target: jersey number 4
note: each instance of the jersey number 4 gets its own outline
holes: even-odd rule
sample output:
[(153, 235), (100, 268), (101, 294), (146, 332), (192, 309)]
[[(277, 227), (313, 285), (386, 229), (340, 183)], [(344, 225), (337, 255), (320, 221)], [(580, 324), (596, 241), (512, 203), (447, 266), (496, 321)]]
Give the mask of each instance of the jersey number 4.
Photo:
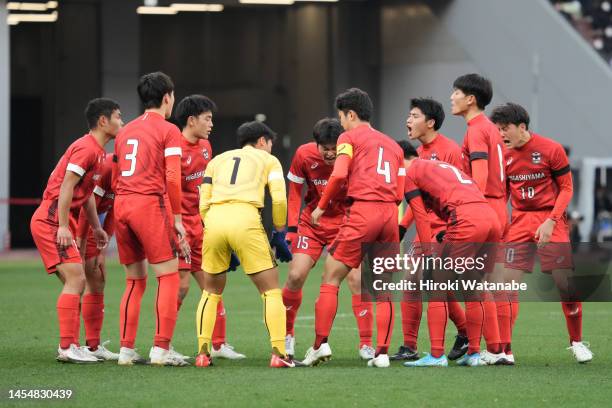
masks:
[(124, 177), (128, 177), (134, 174), (136, 167), (136, 157), (138, 149), (138, 139), (127, 139), (126, 144), (132, 146), (132, 152), (125, 155), (125, 160), (130, 161), (130, 166), (129, 170), (125, 170), (120, 173)]
[(383, 159), (383, 155), (384, 151), (383, 147), (379, 147), (379, 151), (376, 172), (377, 170), (377, 174), (384, 175), (386, 184), (387, 183), (391, 183), (391, 176), (390, 165), (389, 161), (384, 161)]

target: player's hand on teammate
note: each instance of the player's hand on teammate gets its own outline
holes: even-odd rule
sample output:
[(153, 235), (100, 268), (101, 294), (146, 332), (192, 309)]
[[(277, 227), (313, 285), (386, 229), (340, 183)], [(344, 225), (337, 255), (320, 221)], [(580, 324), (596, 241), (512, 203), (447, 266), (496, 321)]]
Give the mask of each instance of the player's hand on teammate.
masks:
[(317, 207), (312, 211), (311, 216), (311, 220), (314, 225), (319, 225), (319, 221), (324, 212), (325, 211)]
[(186, 239), (186, 232), (182, 222), (182, 220), (175, 220), (174, 226), (178, 239), (179, 247), (182, 255), (187, 263), (191, 263), (191, 250), (189, 244)]
[(557, 222), (549, 218), (548, 218), (537, 228), (535, 235), (535, 239), (537, 240), (537, 244), (538, 248), (542, 248), (548, 243), (549, 243), (555, 226)]
[[(98, 228), (93, 230), (93, 234), (96, 245), (98, 249), (103, 249), (108, 245), (109, 237), (108, 239), (108, 234), (102, 228)], [(83, 245), (86, 246), (86, 243)]]
[(70, 230), (67, 226), (59, 226), (57, 231), (56, 240), (57, 245), (62, 249), (68, 248), (69, 246), (73, 245), (74, 240), (72, 234)]
[(237, 267), (240, 266), (240, 261), (236, 254), (233, 251), (231, 254), (229, 268), (228, 267), (228, 272), (231, 271), (236, 271)]
[(271, 247), (275, 249), (276, 258), (282, 262), (288, 262), (292, 260), (292, 256), (286, 240), (286, 231), (282, 230), (274, 230), (270, 242)]

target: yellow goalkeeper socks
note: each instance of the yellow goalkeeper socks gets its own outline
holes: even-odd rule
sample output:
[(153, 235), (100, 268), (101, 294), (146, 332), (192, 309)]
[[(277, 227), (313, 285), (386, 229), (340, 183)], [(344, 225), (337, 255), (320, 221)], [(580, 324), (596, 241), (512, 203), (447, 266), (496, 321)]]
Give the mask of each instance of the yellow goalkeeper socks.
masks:
[(282, 293), (281, 289), (274, 289), (266, 291), (261, 295), (264, 303), (264, 322), (269, 333), (272, 347), (276, 353), (283, 357), (286, 355), (285, 346), (286, 324), (286, 310), (282, 298)]
[(202, 295), (196, 313), (196, 321), (198, 341), (198, 353), (210, 353), (212, 335), (215, 324), (218, 304), (222, 300), (222, 295), (213, 294), (206, 291), (202, 291)]

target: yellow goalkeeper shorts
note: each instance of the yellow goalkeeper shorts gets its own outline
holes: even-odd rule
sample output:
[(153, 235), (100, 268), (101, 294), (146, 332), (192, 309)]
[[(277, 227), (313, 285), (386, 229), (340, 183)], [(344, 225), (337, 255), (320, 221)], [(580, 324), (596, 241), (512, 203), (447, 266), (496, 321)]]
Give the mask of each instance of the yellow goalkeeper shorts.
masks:
[(205, 228), (203, 244), (203, 271), (212, 274), (218, 274), (228, 270), (232, 251), (237, 255), (246, 274), (252, 274), (276, 267), (275, 258), (269, 243), (267, 235), (262, 223), (259, 211), (255, 206), (245, 203), (222, 203), (212, 205), (208, 211), (204, 220)]

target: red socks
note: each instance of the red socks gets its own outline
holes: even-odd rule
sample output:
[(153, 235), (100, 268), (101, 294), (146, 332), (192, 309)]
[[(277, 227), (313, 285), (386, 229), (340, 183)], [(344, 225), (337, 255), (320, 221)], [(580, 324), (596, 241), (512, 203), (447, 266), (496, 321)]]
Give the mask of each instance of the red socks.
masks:
[[(121, 347), (134, 348), (134, 345), (137, 331), (142, 297), (146, 288), (147, 278), (133, 279), (128, 278), (126, 281), (126, 287), (121, 301), (120, 310), (120, 343)], [(176, 306), (176, 297), (173, 302)]]
[(470, 301), (465, 303), (466, 307), (466, 325), (468, 340), (468, 354), (471, 354), (480, 352), (480, 342), (482, 335), (485, 314), (483, 302)]
[(497, 311), (497, 315), (500, 339), (501, 351), (505, 351), (507, 347), (511, 344), (512, 334), (512, 305), (510, 299), (510, 292), (503, 291), (499, 291), (494, 294)]
[(180, 279), (178, 271), (173, 273), (164, 275), (157, 278), (158, 282), (158, 286), (155, 309), (156, 317), (156, 327), (154, 339), (154, 346), (160, 347), (168, 350), (170, 345), (177, 319), (177, 300), (180, 283)]
[(294, 327), (297, 314), (302, 302), (302, 290), (300, 289), (294, 291), (286, 287), (282, 289), (283, 304), (284, 303), (286, 310), (286, 334), (294, 336)]
[(104, 293), (88, 293), (83, 296), (82, 303), (82, 315), (85, 328), (86, 344), (91, 350), (96, 350), (100, 342), (100, 336), (104, 315)]
[(56, 308), (58, 317), (60, 336), (60, 348), (65, 349), (69, 347), (74, 342), (78, 335), (75, 331), (76, 326), (79, 319), (79, 315), (80, 295), (72, 294), (66, 294), (62, 293), (58, 298)]
[(316, 337), (314, 345), (314, 349), (318, 349), (322, 343), (326, 342), (330, 332), (337, 311), (339, 287), (329, 284), (322, 284), (320, 287), (320, 294), (315, 304), (315, 329)]
[(445, 351), (444, 346), (445, 334), (448, 317), (447, 302), (433, 301), (429, 301), (428, 306), (427, 315), (429, 332), (431, 345), (431, 355), (436, 358), (441, 357)]
[(581, 302), (561, 302), (563, 311), (565, 316), (568, 333), (570, 338), (570, 342), (582, 342), (582, 307)]
[(402, 328), (404, 341), (404, 346), (408, 346), (413, 350), (417, 350), (417, 339), (422, 313), (422, 301), (419, 295), (419, 299), (414, 299), (404, 300), (400, 302), (402, 321)]
[(217, 306), (217, 312), (214, 329), (212, 335), (212, 343), (214, 348), (218, 350), (226, 341), (226, 312), (222, 299)]
[(484, 295), (484, 300), (482, 303), (484, 307), (484, 318), (483, 333), (487, 347), (487, 351), (496, 354), (501, 352), (500, 345), (500, 334), (497, 316), (497, 306), (490, 293)]
[(373, 319), (372, 312), (373, 310), (371, 302), (362, 302), (361, 294), (354, 294), (352, 297), (352, 307), (358, 329), (360, 340), (360, 348), (364, 345), (371, 346), (372, 344), (372, 335)]
[(466, 317), (465, 312), (462, 307), (460, 303), (455, 300), (451, 300), (449, 295), (449, 299), (447, 303), (448, 312), (448, 316), (455, 325), (458, 331), (458, 334), (462, 336), (467, 336), (466, 325)]
[(376, 357), (380, 354), (387, 354), (392, 335), (394, 320), (394, 306), (391, 300), (385, 301), (376, 301), (376, 313), (377, 335), (377, 342)]

